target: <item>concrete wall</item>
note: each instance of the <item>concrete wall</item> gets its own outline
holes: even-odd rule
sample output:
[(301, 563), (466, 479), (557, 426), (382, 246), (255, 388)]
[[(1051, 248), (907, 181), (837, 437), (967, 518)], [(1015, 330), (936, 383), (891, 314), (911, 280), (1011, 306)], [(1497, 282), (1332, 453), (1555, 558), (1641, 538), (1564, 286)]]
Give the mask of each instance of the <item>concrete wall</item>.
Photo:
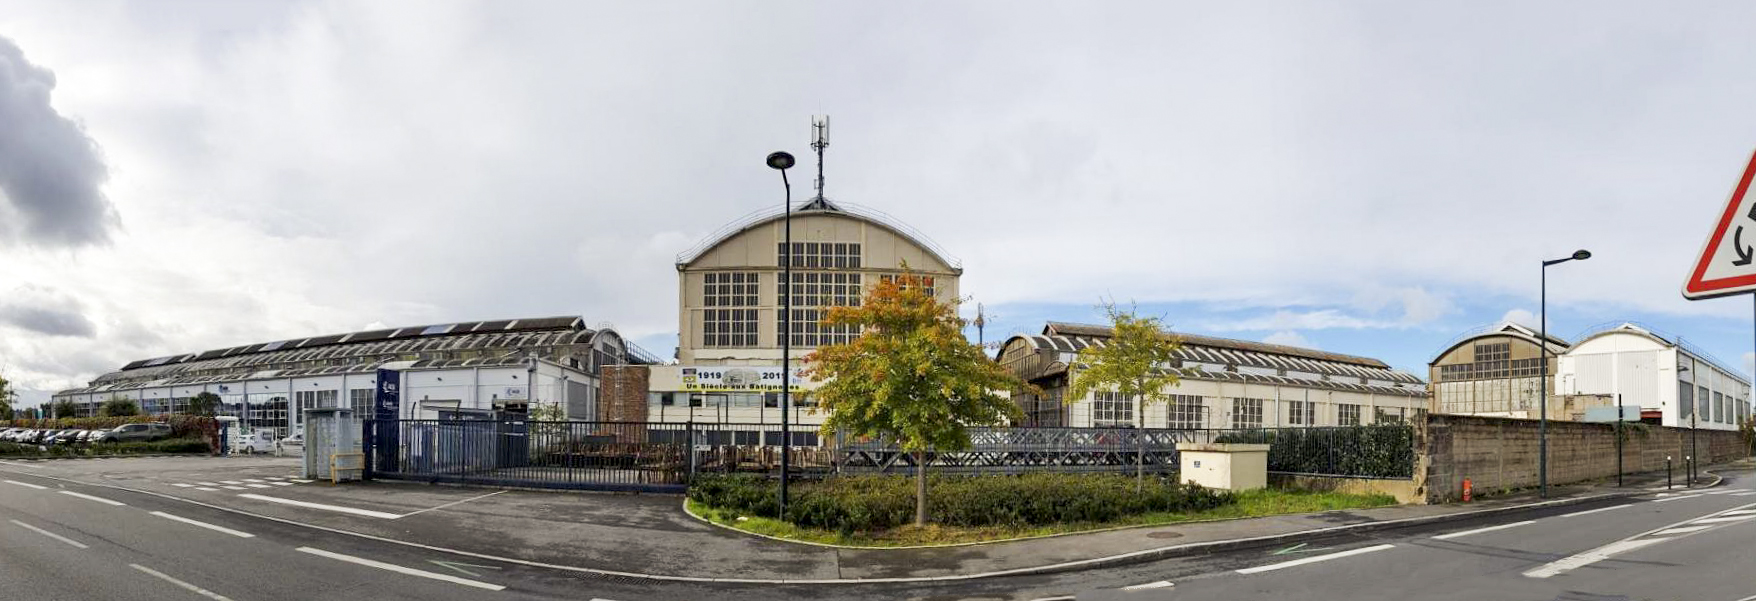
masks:
[[(1475, 494), (1491, 494), (1502, 491), (1538, 486), (1539, 421), (1521, 419), (1431, 414), (1419, 442), (1426, 467), (1416, 477), (1423, 477), (1427, 502), (1449, 502), (1461, 499), (1462, 479), (1471, 479)], [(1558, 485), (1616, 476), (1616, 434), (1612, 424), (1550, 421), (1548, 426), (1549, 484)], [(1690, 454), (1690, 429), (1648, 426), (1644, 435), (1631, 428), (1625, 440), (1623, 455), (1625, 473), (1664, 470), (1666, 455), (1671, 456), (1680, 475), (1684, 470), (1683, 458)], [(1702, 430), (1695, 433), (1702, 466), (1746, 456), (1749, 451), (1738, 432)]]

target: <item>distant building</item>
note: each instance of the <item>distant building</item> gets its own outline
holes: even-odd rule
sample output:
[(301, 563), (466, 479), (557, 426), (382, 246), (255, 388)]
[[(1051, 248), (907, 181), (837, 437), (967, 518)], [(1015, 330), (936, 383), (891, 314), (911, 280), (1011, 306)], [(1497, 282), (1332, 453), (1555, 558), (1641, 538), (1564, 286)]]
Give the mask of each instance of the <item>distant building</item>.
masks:
[[(1175, 364), (1163, 367), (1186, 372), (1169, 402), (1146, 407), (1143, 419), (1147, 428), (1212, 429), (1355, 425), (1401, 422), (1423, 416), (1428, 405), (1426, 385), (1417, 376), (1392, 369), (1380, 360), (1295, 347), (1178, 333), (1182, 345)], [(998, 359), (1004, 368), (1041, 388), (1042, 394), (1015, 394), (1014, 399), (1024, 416), (1019, 425), (1047, 427), (1133, 427), (1138, 402), (1103, 392), (1069, 402), (1066, 396), (1077, 366), (1077, 352), (1086, 347), (1105, 344), (1113, 332), (1106, 326), (1049, 322), (1040, 335), (1015, 335), (1003, 344)]]
[(186, 413), (190, 398), (207, 391), (221, 398), (223, 414), (240, 416), (249, 427), (272, 430), (277, 436), (302, 430), (304, 408), (352, 407), (356, 420), (372, 416), (379, 375), (395, 376), (399, 416), (408, 419), (450, 418), (524, 412), (533, 404), (557, 404), (570, 419), (595, 419), (603, 366), (657, 362), (611, 330), (587, 328), (581, 317), (553, 317), (404, 327), (292, 339), (135, 361), (93, 380), (88, 386), (54, 393), (52, 400), (73, 402), (80, 417), (94, 415), (104, 402), (114, 399), (132, 399), (145, 414)]
[(1621, 404), (1639, 406), (1644, 419), (1669, 426), (1735, 431), (1738, 423), (1750, 416), (1750, 381), (1718, 360), (1674, 337), (1635, 323), (1622, 323), (1601, 328), (1581, 338), (1559, 359), (1556, 386), (1559, 393), (1565, 395), (1620, 395)]
[[(1557, 357), (1572, 347), (1570, 343), (1552, 335), (1543, 339), (1542, 334), (1525, 326), (1507, 322), (1466, 333), (1447, 345), (1429, 364), (1429, 376), (1432, 390), (1430, 410), (1436, 413), (1537, 418), (1539, 411), (1538, 400), (1546, 393), (1553, 395)], [(1540, 340), (1546, 340), (1550, 379), (1545, 387), (1541, 376), (1543, 351)], [(1551, 415), (1552, 419), (1570, 419), (1564, 416)]]

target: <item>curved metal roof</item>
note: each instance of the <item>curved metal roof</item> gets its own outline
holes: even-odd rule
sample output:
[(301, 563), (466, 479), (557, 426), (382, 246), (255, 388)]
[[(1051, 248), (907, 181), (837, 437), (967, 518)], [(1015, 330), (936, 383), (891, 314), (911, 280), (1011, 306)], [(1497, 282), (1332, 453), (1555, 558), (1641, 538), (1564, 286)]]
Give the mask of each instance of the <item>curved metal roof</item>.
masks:
[[(1412, 374), (1385, 367), (1368, 367), (1349, 362), (1313, 359), (1274, 352), (1208, 346), (1205, 341), (1225, 339), (1198, 337), (1196, 341), (1186, 339), (1174, 356), (1183, 363), (1185, 378), (1272, 383), (1371, 393), (1426, 397), (1425, 381)], [(1001, 348), (1012, 347), (1017, 341), (1034, 351), (1051, 351), (1057, 355), (1051, 369), (1039, 376), (1063, 372), (1080, 350), (1090, 347), (1102, 347), (1108, 342), (1105, 337), (1045, 334), (1041, 335), (1014, 335)], [(1274, 370), (1277, 375), (1272, 375), (1223, 370), (1189, 369), (1191, 363), (1224, 365), (1232, 368), (1247, 367)], [(1294, 377), (1289, 373), (1311, 373), (1322, 379)]]
[[(851, 203), (809, 202), (791, 212), (795, 216), (828, 215), (845, 216), (883, 228), (903, 238), (911, 241), (954, 271), (962, 272), (961, 262), (924, 234), (891, 216), (875, 209)], [(733, 237), (766, 224), (783, 219), (786, 215), (783, 209), (768, 208), (750, 213), (730, 223), (711, 234), (695, 246), (679, 254), (676, 258), (676, 265), (681, 269)]]

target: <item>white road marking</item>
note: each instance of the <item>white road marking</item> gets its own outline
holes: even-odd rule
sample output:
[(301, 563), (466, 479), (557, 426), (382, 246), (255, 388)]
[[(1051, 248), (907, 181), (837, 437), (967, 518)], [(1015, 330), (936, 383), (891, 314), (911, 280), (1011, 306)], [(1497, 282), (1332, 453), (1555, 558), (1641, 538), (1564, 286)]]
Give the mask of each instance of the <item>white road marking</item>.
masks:
[(229, 490), (247, 490), (246, 488), (239, 486), (222, 486), (222, 488)]
[(1750, 491), (1748, 492), (1741, 492), (1733, 494), (1732, 496), (1742, 497), (1756, 495), (1756, 491)]
[(505, 490), (495, 492), (457, 501), (426, 509), (416, 511), (397, 517), (406, 517), (426, 512), (453, 506), (463, 503), (488, 497), (508, 492)]
[(1533, 578), (1546, 578), (1581, 567), (1604, 560), (1616, 554), (1628, 551), (1659, 542), (1665, 539), (1640, 539), (1619, 541), (1587, 552), (1572, 556), (1563, 559), (1524, 573), (1525, 576)]
[[(1070, 596), (1061, 596), (1041, 598), (1030, 600), (1033, 601), (1076, 601), (1077, 597), (1069, 595)], [(613, 601), (606, 599), (597, 599), (595, 598), (590, 601)], [(1742, 600), (1745, 601), (1751, 601), (1749, 600)]]
[(1689, 494), (1691, 495), (1674, 496), (1666, 498), (1658, 499), (1652, 502), (1660, 503), (1678, 500), (1696, 498), (1703, 496), (1702, 494)]
[(1452, 533), (1431, 537), (1437, 540), (1447, 540), (1475, 534), (1512, 528), (1535, 523), (1535, 519), (1526, 521), (1517, 522)]
[(261, 489), (272, 488), (271, 486), (263, 484), (247, 484), (246, 487)]
[(1734, 510), (1725, 512), (1719, 515), (1726, 516), (1756, 514), (1756, 509), (1745, 509), (1743, 510)]
[(25, 463), (18, 463), (14, 462), (0, 461), (0, 464), (31, 468), (34, 469), (40, 469), (42, 466)]
[(242, 484), (242, 482), (236, 481), (220, 481), (221, 484), (236, 485)]
[(299, 483), (312, 483), (314, 480), (302, 479), (290, 479), (291, 481)]
[(1174, 583), (1167, 581), (1158, 581), (1154, 582), (1139, 584), (1124, 587), (1120, 590), (1129, 591), (1146, 590), (1170, 587), (1174, 586)]
[(213, 482), (197, 482), (196, 484), (200, 486), (205, 486), (209, 487), (218, 486), (218, 484)]
[(160, 517), (231, 535), (241, 538), (251, 538), (255, 535), (247, 533), (211, 524), (162, 512), (155, 511), (150, 514)]
[(290, 482), (272, 482), (271, 484), (278, 486), (290, 486), (295, 484)]
[(189, 583), (182, 581), (157, 571), (137, 564), (128, 564), (132, 568), (170, 583), (195, 593), (216, 601), (232, 601), (228, 598), (223, 596), (201, 588)]
[(207, 492), (216, 492), (219, 490), (215, 488), (203, 487), (196, 487), (195, 490)]
[(257, 479), (245, 479), (242, 481), (247, 482), (259, 483), (263, 482), (263, 480)]
[(302, 552), (338, 560), (381, 569), (408, 575), (426, 578), (495, 591), (505, 590), (504, 586), (457, 577), (445, 574), (434, 573), (347, 555), (322, 550), (308, 547), (300, 547), (295, 550)]
[(58, 493), (92, 501), (108, 504), (114, 506), (125, 506), (125, 503), (103, 498), (66, 490), (62, 490)]
[(1240, 574), (1251, 574), (1287, 568), (1367, 553), (1389, 549), (1395, 546), (1391, 544), (1381, 544), (1376, 546), (1360, 548), (1331, 554), (1311, 557), (1280, 563), (1236, 570)]
[(35, 484), (11, 480), (3, 481), (12, 484), (31, 488), (39, 490), (46, 490), (48, 487)]
[(403, 516), (397, 514), (315, 503), (253, 494), (240, 494), (239, 497), (293, 506), (352, 514), (385, 519), (395, 519)]
[(1572, 517), (1590, 514), (1623, 508), (1631, 506), (1631, 504), (1625, 504), (1623, 505), (1618, 505), (1589, 510), (1582, 511), (1565, 514), (1559, 517)]
[(172, 486), (183, 488), (189, 488), (194, 486), (190, 484), (180, 483), (173, 483)]
[(1704, 530), (1712, 528), (1711, 524), (1706, 526), (1690, 526), (1671, 528), (1653, 533), (1654, 536), (1664, 536), (1680, 534)]
[(16, 520), (10, 520), (11, 523), (43, 535), (65, 543), (79, 549), (88, 549), (87, 545), (47, 531)]
[(1749, 520), (1756, 517), (1756, 515), (1741, 515), (1739, 516), (1733, 516), (1717, 517), (1698, 520), (1691, 523), (1698, 524), (1708, 524), (1732, 522)]

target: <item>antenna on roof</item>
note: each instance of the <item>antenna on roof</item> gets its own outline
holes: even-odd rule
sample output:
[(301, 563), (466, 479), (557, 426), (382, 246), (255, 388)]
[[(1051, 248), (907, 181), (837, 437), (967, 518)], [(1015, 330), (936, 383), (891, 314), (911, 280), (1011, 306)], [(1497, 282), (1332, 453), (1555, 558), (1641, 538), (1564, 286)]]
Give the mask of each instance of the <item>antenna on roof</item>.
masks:
[(813, 140), (811, 144), (817, 155), (817, 161), (818, 173), (815, 181), (816, 195), (812, 200), (813, 204), (822, 204), (826, 202), (824, 194), (825, 183), (824, 174), (824, 152), (829, 143), (829, 115), (813, 115), (811, 119)]

